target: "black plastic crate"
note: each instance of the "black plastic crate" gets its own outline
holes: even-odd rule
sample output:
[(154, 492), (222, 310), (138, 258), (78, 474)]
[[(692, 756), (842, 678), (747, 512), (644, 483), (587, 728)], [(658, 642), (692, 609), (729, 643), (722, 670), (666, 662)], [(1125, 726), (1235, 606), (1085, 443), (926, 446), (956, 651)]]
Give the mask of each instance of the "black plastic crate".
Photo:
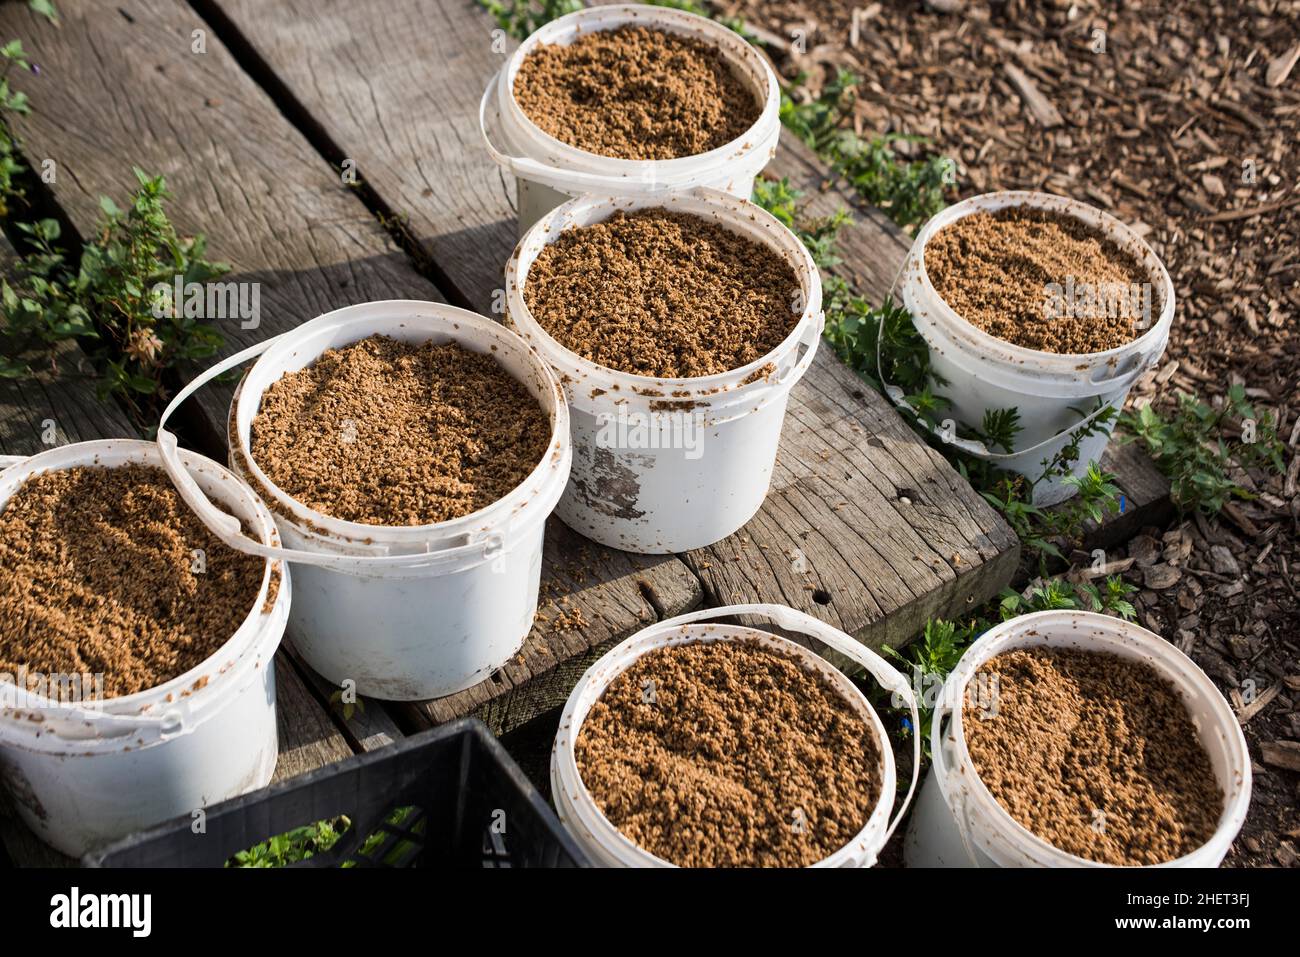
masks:
[(207, 808), (204, 834), (194, 834), (192, 818), (182, 817), (131, 836), (84, 858), (83, 864), (98, 867), (221, 867), (236, 854), (295, 828), (346, 816), (351, 824), (331, 848), (288, 866), (422, 867), (445, 868), (586, 866), (587, 860), (524, 774), (482, 723), (475, 719), (462, 719), (403, 740), (381, 750), (349, 758), (276, 785)]

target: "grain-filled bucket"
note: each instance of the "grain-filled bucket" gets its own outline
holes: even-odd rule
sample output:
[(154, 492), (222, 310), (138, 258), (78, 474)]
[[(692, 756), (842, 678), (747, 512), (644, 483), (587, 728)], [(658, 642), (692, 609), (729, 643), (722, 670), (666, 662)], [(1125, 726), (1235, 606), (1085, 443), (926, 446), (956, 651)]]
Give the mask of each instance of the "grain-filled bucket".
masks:
[[(780, 128), (780, 91), (776, 76), (764, 58), (734, 31), (709, 19), (679, 10), (648, 5), (599, 5), (564, 16), (539, 28), (518, 47), (486, 88), (480, 106), (480, 127), (488, 153), (517, 182), (519, 236), (523, 235), (541, 216), (572, 197), (585, 193), (623, 195), (706, 186), (721, 189), (739, 198), (749, 198), (755, 177), (775, 154)], [(591, 36), (623, 28), (644, 28), (680, 39), (717, 57), (745, 97), (752, 97), (753, 121), (727, 141), (713, 145), (725, 133), (711, 136), (702, 152), (656, 159), (624, 158), (600, 153), (611, 148), (590, 142), (586, 149), (544, 131), (521, 105), (515, 87), (526, 59), (541, 48), (593, 42)], [(673, 114), (674, 121), (700, 116), (699, 106), (681, 102)], [(556, 132), (571, 139), (575, 122), (555, 113)], [(656, 62), (673, 62), (681, 56), (681, 50), (654, 57)], [(657, 101), (678, 103), (669, 90), (653, 93)], [(735, 122), (738, 110), (733, 106), (715, 120)], [(595, 77), (587, 83), (607, 90), (610, 78)], [(629, 150), (644, 158), (646, 151)]]
[[(1251, 792), (1251, 764), (1242, 731), (1231, 708), (1203, 671), (1177, 648), (1140, 626), (1101, 614), (1070, 611), (1044, 611), (1009, 620), (991, 629), (968, 649), (938, 695), (931, 726), (932, 765), (911, 818), (904, 845), (907, 866), (1093, 867), (1116, 866), (1213, 867), (1220, 863), (1245, 820)], [(1018, 713), (1036, 732), (1015, 731)], [(1027, 769), (1052, 768), (1029, 779)], [(1151, 835), (1170, 843), (1156, 847)]]
[[(929, 220), (918, 234), (907, 257), (901, 279), (900, 299), (929, 348), (931, 369), (939, 382), (934, 391), (951, 402), (943, 414), (954, 421), (941, 431), (944, 439), (973, 455), (1034, 480), (1070, 446), (1078, 450), (1067, 464), (1077, 476), (1106, 449), (1113, 423), (1105, 420), (1119, 410), (1137, 379), (1160, 359), (1167, 343), (1175, 309), (1174, 287), (1162, 263), (1144, 240), (1118, 220), (1096, 208), (1064, 197), (1029, 191), (1004, 191), (973, 197), (949, 207)], [(965, 318), (938, 292), (927, 255), (934, 255), (938, 234), (973, 215), (998, 216), (1016, 209), (1059, 218), (1065, 229), (1086, 231), (1083, 241), (1102, 243), (1130, 275), (1123, 281), (1092, 281), (1075, 273), (1089, 264), (1062, 257), (1024, 271), (1025, 288), (1033, 287), (1033, 307), (1072, 335), (1050, 342), (1028, 337), (1037, 347), (1028, 347), (991, 333)], [(1017, 409), (1020, 429), (1010, 451), (957, 436), (955, 426), (981, 430), (986, 412)], [(982, 298), (998, 330), (1014, 279), (1009, 272), (981, 292), (961, 293), (971, 305)], [(1057, 475), (1034, 487), (1035, 504), (1054, 505), (1073, 492)], [(954, 288), (974, 271), (977, 257), (964, 248), (960, 259), (945, 266)], [(1128, 319), (1130, 329), (1122, 335), (1087, 335), (1111, 329), (1119, 319)], [(891, 398), (903, 402), (901, 390), (890, 388)], [(1092, 351), (1089, 342), (1107, 347)], [(1035, 325), (1035, 333), (1053, 326)]]
[[(679, 552), (715, 543), (739, 529), (758, 511), (768, 491), (790, 390), (811, 366), (824, 324), (821, 283), (816, 264), (796, 236), (766, 211), (717, 189), (702, 188), (660, 197), (609, 198), (590, 196), (574, 199), (544, 216), (519, 243), (506, 269), (507, 320), (550, 363), (569, 400), (573, 441), (573, 473), (556, 512), (571, 528), (603, 544), (632, 552), (657, 554)], [(727, 239), (739, 236), (747, 251), (760, 251), (789, 275), (791, 296), (772, 308), (784, 316), (769, 351), (726, 371), (695, 377), (644, 375), (613, 368), (613, 357), (597, 362), (578, 354), (547, 331), (528, 305), (530, 274), (542, 253), (572, 230), (615, 223), (618, 216), (684, 216)], [(634, 344), (626, 350), (631, 360), (640, 348)]]
[[(381, 301), (341, 308), (227, 359), (188, 385), (166, 409), (163, 426), (176, 406), (206, 381), (257, 356), (233, 399), (228, 436), (232, 465), (269, 504), (286, 548), (267, 550), (245, 538), (173, 470), (173, 477), (193, 508), (231, 547), (285, 559), (294, 565), (296, 599), (289, 623), (289, 637), (308, 663), (332, 683), (354, 682), (357, 693), (387, 700), (419, 700), (451, 694), (480, 682), (517, 653), (533, 622), (538, 598), (544, 525), (567, 481), (571, 460), (567, 406), (546, 364), (515, 333), (477, 314), (441, 304), (413, 301)], [(279, 383), (316, 368), (324, 353), (337, 357), (365, 341), (389, 342), (391, 348), (456, 346), (455, 352), (491, 357), (511, 387), (523, 390), (509, 417), (524, 417), (526, 403), (535, 402), (541, 437), (536, 464), (512, 489), (474, 512), (432, 523), (388, 524), (340, 519), (302, 503), (270, 478), (278, 463), (258, 460), (251, 445), (254, 421)], [(320, 439), (323, 457), (333, 456), (329, 442), (346, 443), (367, 462), (384, 441), (415, 444), (418, 437), (403, 431), (397, 403), (389, 412), (366, 390), (354, 420)], [(414, 461), (391, 495), (420, 496), (456, 479), (437, 474), (436, 463)], [(158, 439), (171, 469), (176, 438), (160, 427)], [(429, 436), (455, 425), (451, 419), (421, 426)], [(334, 390), (327, 402), (344, 399)]]
[[(646, 628), (609, 651), (582, 676), (565, 705), (551, 755), (551, 793), (561, 821), (596, 865), (615, 867), (666, 867), (678, 864), (638, 844), (606, 814), (584, 778), (583, 761), (591, 759), (592, 743), (584, 738), (584, 723), (616, 721), (626, 730), (655, 727), (660, 712), (670, 738), (643, 750), (654, 766), (638, 764), (637, 750), (645, 745), (614, 740), (608, 752), (619, 764), (610, 776), (587, 773), (615, 817), (627, 810), (623, 826), (646, 835), (649, 845), (688, 833), (693, 836), (661, 851), (688, 866), (788, 866), (791, 855), (805, 865), (825, 867), (871, 867), (906, 810), (917, 781), (921, 742), (914, 736), (911, 785), (895, 812), (897, 785), (894, 757), (882, 721), (861, 691), (828, 661), (797, 642), (756, 628), (709, 621), (747, 615), (770, 621), (786, 631), (813, 637), (863, 669), (910, 709), (915, 728), (918, 704), (906, 678), (860, 642), (806, 614), (784, 606), (757, 604), (717, 608), (686, 614)], [(661, 658), (685, 653), (707, 655), (711, 660), (676, 662), (677, 672), (658, 679), (626, 674)], [(844, 729), (843, 746), (828, 751), (808, 729)], [(733, 767), (720, 767), (717, 759), (766, 745), (766, 750)], [(854, 783), (865, 771), (879, 789), (853, 803)], [(737, 652), (750, 656), (740, 670), (726, 674), (724, 656)], [(800, 690), (793, 699), (780, 696), (803, 681), (822, 690), (816, 696)], [(855, 810), (841, 814), (817, 802), (823, 798), (849, 803)], [(725, 727), (739, 737), (732, 743), (709, 739)], [(619, 685), (632, 679), (631, 714)], [(752, 792), (773, 782), (781, 784), (761, 799)], [(770, 655), (777, 671), (766, 672), (761, 657)], [(659, 806), (669, 798), (682, 800), (678, 809)], [(774, 740), (767, 717), (773, 715), (779, 732)], [(667, 751), (674, 752), (669, 764), (654, 764)], [(681, 797), (694, 783), (703, 785), (693, 796)], [(735, 693), (734, 699), (721, 703), (716, 693)], [(699, 675), (706, 683), (687, 687)]]
[[(290, 609), (290, 586), (281, 564), (269, 559), (246, 568), (247, 614), (232, 606), (226, 618), (241, 622), (202, 660), (156, 685), (117, 695), (112, 687), (132, 665), (105, 659), (100, 644), (110, 632), (86, 626), (93, 646), (80, 648), (80, 661), (102, 671), (96, 675), (29, 671), (0, 677), (0, 780), (25, 823), (43, 840), (73, 857), (134, 831), (267, 785), (277, 760), (274, 659)], [(133, 553), (168, 533), (156, 523), (120, 529), (120, 542), (108, 553), (87, 551), (115, 531), (89, 527), (108, 523), (108, 508), (101, 517), (77, 521), (61, 551), (59, 573), (69, 577), (63, 608), (53, 609), (42, 598), (39, 614), (60, 615), (45, 626), (52, 630), (107, 606), (102, 581)], [(162, 459), (153, 442), (117, 439), (72, 443), (26, 459), (0, 473), (0, 519), (26, 495), (27, 484), (114, 470), (121, 477), (136, 465), (161, 469)], [(189, 479), (251, 535), (273, 547), (279, 541), (270, 513), (247, 487), (221, 465), (184, 450), (175, 457)], [(124, 613), (126, 634), (164, 616), (159, 607), (171, 600), (162, 578), (142, 580)], [(157, 574), (180, 582), (225, 574), (230, 556), (182, 548), (184, 567), (160, 567)], [(165, 474), (157, 472), (156, 484), (173, 494)], [(191, 659), (177, 657), (173, 671)], [(15, 542), (6, 542), (7, 563)]]

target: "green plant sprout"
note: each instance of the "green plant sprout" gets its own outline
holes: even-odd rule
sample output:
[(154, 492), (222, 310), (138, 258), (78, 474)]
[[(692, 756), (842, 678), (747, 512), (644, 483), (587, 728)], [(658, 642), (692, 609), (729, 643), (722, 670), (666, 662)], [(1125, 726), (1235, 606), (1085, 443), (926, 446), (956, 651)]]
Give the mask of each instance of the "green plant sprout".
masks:
[(217, 329), (171, 305), (159, 286), (170, 288), (178, 275), (184, 283), (204, 283), (229, 271), (227, 264), (207, 261), (205, 237), (181, 238), (163, 208), (168, 195), (163, 178), (135, 170), (138, 188), (125, 211), (107, 197), (100, 197), (101, 220), (94, 236), (83, 245), (78, 267), (71, 265), (59, 249), (60, 227), (53, 219), (18, 226), (31, 249), (16, 267), (14, 284), (0, 282), (0, 338), (5, 342), (0, 376), (14, 378), (31, 374), (34, 351), (51, 364), (56, 343), (72, 338), (95, 339), (102, 345), (90, 354), (103, 370), (99, 387), (100, 397), (115, 396), (141, 421), (149, 420), (148, 400), (158, 395), (166, 371), (182, 363), (215, 355), (225, 340)]
[[(1125, 431), (1124, 441), (1139, 441), (1171, 484), (1171, 496), (1180, 510), (1215, 515), (1233, 498), (1248, 499), (1254, 496), (1230, 477), (1232, 468), (1264, 468), (1281, 474), (1285, 469), (1273, 415), (1259, 412), (1247, 398), (1243, 386), (1232, 385), (1218, 409), (1189, 394), (1179, 392), (1177, 408), (1165, 416), (1148, 405), (1122, 416), (1119, 423)], [(1229, 427), (1236, 425), (1236, 436), (1231, 435)]]

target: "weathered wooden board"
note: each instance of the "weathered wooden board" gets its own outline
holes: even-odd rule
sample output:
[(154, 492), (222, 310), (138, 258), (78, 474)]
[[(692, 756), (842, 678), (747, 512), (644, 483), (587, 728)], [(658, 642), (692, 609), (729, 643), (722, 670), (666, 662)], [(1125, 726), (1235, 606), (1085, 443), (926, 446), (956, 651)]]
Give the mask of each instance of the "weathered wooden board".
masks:
[[(708, 602), (776, 601), (794, 604), (870, 639), (883, 637), (887, 622), (895, 640), (907, 640), (928, 614), (974, 603), (1005, 585), (1015, 564), (1015, 539), (991, 509), (942, 460), (909, 432), (885, 400), (861, 385), (825, 350), (793, 396), (772, 496), (758, 516), (734, 539), (685, 558), (704, 581)], [(509, 188), (478, 142), (478, 99), (507, 50), (492, 45), (493, 22), (468, 0), (438, 0), (418, 8), (376, 10), (371, 4), (347, 2), (305, 5), (297, 0), (211, 0), (204, 9), (220, 9), (227, 28), (282, 85), (297, 112), (312, 116), (339, 155), (353, 158), (367, 184), (387, 206), (408, 215), (407, 225), (462, 300), (489, 303), (516, 238)], [(879, 277), (898, 263), (907, 246), (868, 215), (860, 228), (861, 276)], [(816, 162), (796, 170), (797, 148), (785, 149), (773, 171), (804, 181), (826, 173)], [(811, 574), (792, 574), (787, 554), (798, 546)], [(763, 563), (731, 560), (742, 541)], [(482, 256), (465, 256), (464, 237), (472, 235)], [(897, 502), (905, 488), (918, 491), (916, 506)], [(457, 143), (454, 157), (434, 165), (430, 157), (444, 158), (447, 143)], [(810, 525), (818, 526), (815, 542), (796, 537)], [(823, 591), (831, 595), (826, 605), (812, 599)], [(837, 502), (853, 499), (848, 511), (837, 511)]]
[(514, 244), (513, 189), (482, 147), (476, 111), (487, 82), (515, 44), (494, 42), (495, 25), (472, 0), (429, 0), (416, 4), (379, 4), (349, 0), (202, 0), (197, 6), (235, 49), (244, 48), (281, 86), (291, 114), (309, 116), (335, 157), (353, 160), (359, 177), (398, 216), (449, 285), (446, 294), (480, 312), (489, 310), (493, 290), (504, 286), (503, 270)]
[[(415, 273), (372, 215), (240, 66), (195, 11), (181, 0), (126, 0), (110, 4), (73, 0), (61, 4), (59, 29), (17, 4), (0, 7), (4, 36), (20, 36), (43, 68), (40, 77), (22, 76), (21, 84), (31, 97), (34, 110), (17, 124), (29, 155), (55, 160), (54, 197), (82, 236), (92, 232), (99, 217), (99, 195), (111, 195), (120, 202), (136, 187), (132, 166), (164, 175), (174, 197), (167, 209), (182, 234), (207, 233), (210, 257), (232, 263), (229, 281), (260, 284), (260, 322), (250, 329), (237, 317), (218, 321), (229, 352), (285, 331), (321, 313), (353, 302), (391, 298), (440, 299), (435, 287)], [(223, 436), (231, 386), (205, 389), (197, 398), (214, 436)]]
[[(206, 232), (212, 256), (233, 263), (232, 280), (261, 282), (262, 320), (258, 329), (223, 328), (232, 347), (289, 329), (323, 311), (355, 301), (389, 298), (444, 298), (396, 249), (370, 212), (239, 65), (208, 24), (180, 0), (132, 0), (118, 9), (83, 1), (64, 4), (62, 30), (42, 29), (22, 9), (0, 8), (0, 23), (19, 35), (36, 33), (46, 80), (31, 95), (43, 98), (22, 132), (34, 155), (54, 157), (62, 170), (53, 192), (80, 230), (90, 231), (97, 217), (96, 195), (129, 188), (130, 164), (166, 171), (175, 196), (170, 208), (181, 229)], [(638, 562), (570, 535), (552, 535), (543, 570), (543, 589), (560, 595), (573, 565), (581, 559), (600, 571), (575, 600), (590, 624), (569, 630), (560, 638), (534, 638), (524, 650), (522, 667), (532, 676), (546, 670), (544, 662), (564, 659), (564, 648), (588, 649), (629, 633), (645, 621), (642, 588), (663, 596), (664, 604), (653, 612), (674, 613), (699, 601), (692, 574), (675, 558)], [(224, 456), (214, 439), (223, 434), (229, 394), (226, 389), (206, 389), (201, 410), (210, 435), (209, 454)], [(505, 672), (454, 698), (461, 714), (497, 699), (518, 685)], [(465, 259), (501, 274), (508, 253), (470, 247)], [(369, 739), (380, 743), (393, 729), (344, 724), (344, 734), (358, 746)], [(192, 30), (206, 30), (206, 53), (191, 54)], [(512, 694), (506, 713), (530, 714), (534, 710)], [(438, 702), (439, 720), (455, 716)], [(330, 691), (317, 686), (318, 697), (328, 701)], [(538, 685), (539, 700), (552, 701)]]

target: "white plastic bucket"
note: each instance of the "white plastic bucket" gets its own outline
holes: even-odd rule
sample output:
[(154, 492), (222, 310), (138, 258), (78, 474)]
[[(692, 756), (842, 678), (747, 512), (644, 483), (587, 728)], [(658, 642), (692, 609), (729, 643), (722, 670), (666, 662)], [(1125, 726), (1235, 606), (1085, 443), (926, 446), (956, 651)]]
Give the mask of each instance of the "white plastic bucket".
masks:
[(561, 821), (596, 865), (611, 867), (670, 867), (674, 865), (636, 845), (604, 817), (581, 779), (574, 751), (585, 717), (608, 686), (638, 659), (651, 651), (697, 642), (755, 640), (765, 647), (797, 656), (808, 670), (825, 677), (873, 730), (881, 752), (881, 792), (876, 807), (861, 831), (846, 845), (813, 866), (871, 868), (908, 807), (917, 783), (920, 760), (920, 739), (915, 734), (912, 777), (909, 790), (897, 812), (890, 819), (896, 796), (896, 767), (890, 742), (881, 720), (861, 691), (828, 661), (794, 641), (750, 627), (726, 624), (701, 624), (708, 620), (744, 615), (765, 618), (788, 631), (814, 637), (870, 673), (891, 694), (908, 702), (913, 728), (918, 727), (917, 700), (906, 678), (870, 649), (839, 630), (795, 609), (780, 605), (750, 604), (701, 610), (669, 619), (641, 631), (614, 647), (584, 673), (565, 704), (552, 752), (551, 773), (552, 797)]
[[(266, 785), (272, 777), (278, 753), (275, 708), (274, 655), (284, 632), (290, 604), (290, 584), (281, 564), (268, 560), (259, 592), (243, 623), (216, 653), (189, 671), (157, 687), (128, 695), (80, 704), (52, 700), (8, 682), (0, 682), (0, 776), (24, 822), (47, 843), (74, 857), (132, 832)], [(0, 509), (30, 475), (80, 466), (119, 466), (131, 463), (162, 466), (155, 443), (115, 438), (71, 444), (40, 453), (0, 473)], [(178, 459), (192, 481), (266, 542), (279, 541), (271, 515), (244, 484), (222, 466), (185, 450)], [(273, 577), (280, 577), (278, 593), (270, 608), (265, 607)]]
[[(714, 544), (739, 529), (758, 511), (768, 491), (790, 390), (811, 365), (824, 325), (821, 282), (816, 265), (799, 239), (766, 211), (717, 189), (699, 188), (685, 193), (625, 198), (583, 197), (566, 203), (540, 220), (518, 245), (506, 269), (508, 322), (547, 360), (563, 384), (570, 405), (574, 453), (573, 472), (556, 512), (570, 527), (604, 545), (650, 555), (679, 552)], [(773, 249), (789, 263), (799, 281), (804, 311), (790, 335), (772, 352), (736, 370), (699, 378), (654, 378), (609, 369), (580, 357), (547, 334), (526, 307), (524, 293), (530, 267), (544, 246), (565, 230), (605, 220), (617, 210), (629, 211), (655, 206), (701, 216)], [(652, 430), (677, 429), (657, 448), (644, 447)], [(775, 369), (770, 375), (745, 382), (770, 363)], [(642, 438), (632, 438), (643, 424)]]
[(1216, 834), (1199, 849), (1159, 867), (1218, 867), (1245, 820), (1251, 793), (1251, 764), (1244, 736), (1230, 706), (1201, 669), (1174, 646), (1136, 624), (1092, 612), (1046, 611), (1014, 618), (991, 629), (967, 650), (939, 693), (931, 725), (932, 763), (907, 830), (904, 847), (907, 866), (1090, 867), (1111, 866), (1063, 852), (1023, 827), (995, 799), (979, 777), (968, 752), (962, 730), (962, 707), (968, 683), (981, 665), (1004, 652), (1018, 648), (1045, 646), (1109, 653), (1146, 663), (1175, 686), (1185, 703), (1226, 798)]
[[(899, 298), (929, 347), (932, 371), (947, 382), (934, 390), (952, 403), (945, 414), (972, 428), (979, 428), (986, 410), (1018, 408), (1021, 428), (1013, 453), (995, 454), (980, 442), (956, 439), (951, 429), (942, 432), (944, 440), (1000, 468), (1037, 479), (1048, 463), (1106, 408), (1120, 409), (1137, 378), (1159, 361), (1167, 343), (1176, 305), (1170, 276), (1149, 246), (1122, 222), (1091, 206), (1053, 194), (1006, 190), (974, 197), (949, 207), (930, 219), (918, 234), (904, 264)], [(1159, 302), (1160, 313), (1140, 337), (1112, 350), (1085, 354), (1059, 354), (1023, 348), (982, 331), (955, 313), (934, 289), (926, 271), (924, 249), (932, 237), (956, 220), (975, 212), (992, 212), (1014, 205), (1049, 210), (1072, 217), (1094, 227), (1142, 263), (1151, 278), (1153, 303)], [(1099, 461), (1109, 441), (1109, 427), (1081, 439), (1072, 474), (1081, 475), (1090, 461)], [(1058, 478), (1035, 487), (1034, 504), (1051, 505), (1068, 498), (1073, 491)], [(888, 389), (893, 401), (904, 404), (901, 389)]]
[[(289, 621), (289, 636), (305, 660), (331, 683), (354, 682), (357, 693), (385, 700), (422, 700), (454, 693), (482, 681), (517, 653), (531, 627), (537, 607), (544, 525), (567, 481), (571, 461), (568, 412), (562, 393), (543, 360), (513, 332), (477, 314), (442, 304), (401, 300), (366, 303), (336, 310), (222, 361), (183, 389), (165, 411), (157, 438), (181, 494), (216, 534), (234, 548), (292, 562), (297, 596)], [(508, 495), (470, 515), (430, 525), (391, 527), (341, 521), (308, 508), (277, 488), (250, 454), (250, 431), (264, 391), (286, 373), (308, 367), (320, 354), (375, 334), (413, 342), (456, 342), (468, 350), (490, 354), (535, 397), (549, 417), (552, 430), (547, 452), (531, 474)], [(269, 549), (244, 537), (174, 468), (175, 437), (163, 427), (176, 406), (214, 376), (260, 355), (248, 371), (233, 402), (228, 434), (232, 465), (271, 507), (286, 547)]]
[[(517, 181), (519, 233), (520, 237), (546, 213), (572, 197), (586, 193), (630, 196), (649, 192), (711, 186), (746, 200), (751, 194), (755, 178), (775, 154), (781, 126), (779, 82), (767, 61), (748, 43), (729, 28), (707, 18), (675, 9), (636, 4), (594, 6), (562, 17), (539, 28), (523, 42), (486, 87), (480, 106), (480, 128), (489, 155)], [(706, 153), (668, 160), (644, 161), (605, 157), (571, 146), (542, 131), (521, 109), (513, 96), (514, 80), (525, 57), (539, 45), (566, 45), (593, 31), (610, 30), (630, 23), (697, 38), (717, 49), (762, 105), (758, 120), (742, 137)]]

